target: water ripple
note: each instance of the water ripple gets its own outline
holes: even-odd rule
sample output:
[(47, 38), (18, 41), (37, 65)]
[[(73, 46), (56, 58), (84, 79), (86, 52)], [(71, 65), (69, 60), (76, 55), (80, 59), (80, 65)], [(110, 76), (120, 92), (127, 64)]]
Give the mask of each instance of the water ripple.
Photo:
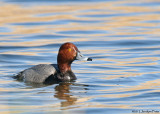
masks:
[[(160, 17), (159, 1), (146, 1), (142, 0), (138, 1), (108, 0), (109, 1), (99, 0), (48, 0), (27, 0), (2, 0), (0, 7), (1, 8), (0, 23), (0, 93), (0, 113), (27, 113), (31, 112), (38, 113), (98, 113), (126, 114), (143, 111), (159, 111), (160, 77), (160, 64), (160, 39), (159, 41), (160, 33)], [(65, 42), (73, 42), (85, 56), (93, 57), (93, 62), (74, 61), (72, 65), (72, 71), (76, 74), (77, 78), (76, 82), (72, 83), (63, 83), (48, 85), (19, 82), (12, 78), (12, 76), (25, 69), (38, 64), (49, 64), (57, 62), (57, 55), (60, 45)]]

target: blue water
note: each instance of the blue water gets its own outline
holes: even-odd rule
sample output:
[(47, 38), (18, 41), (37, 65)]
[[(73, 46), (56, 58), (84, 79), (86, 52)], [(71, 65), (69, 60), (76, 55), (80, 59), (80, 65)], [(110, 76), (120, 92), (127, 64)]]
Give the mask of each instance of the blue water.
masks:
[[(160, 113), (160, 43), (160, 6), (159, 1), (149, 0), (136, 0), (134, 1), (126, 0), (57, 0), (3, 0), (0, 3), (0, 61), (0, 113), (23, 113), (21, 114), (33, 113), (37, 114), (42, 113), (58, 113), (89, 114), (87, 113), (96, 114), (121, 114), (144, 113)], [(76, 82), (66, 83), (62, 83), (46, 86), (39, 84), (31, 84), (17, 81), (12, 78), (12, 76), (25, 69), (38, 64), (47, 64), (56, 63), (59, 46), (65, 42), (71, 42), (75, 44), (83, 54), (93, 58), (93, 62), (75, 61), (72, 65), (72, 71), (76, 74), (77, 78)]]

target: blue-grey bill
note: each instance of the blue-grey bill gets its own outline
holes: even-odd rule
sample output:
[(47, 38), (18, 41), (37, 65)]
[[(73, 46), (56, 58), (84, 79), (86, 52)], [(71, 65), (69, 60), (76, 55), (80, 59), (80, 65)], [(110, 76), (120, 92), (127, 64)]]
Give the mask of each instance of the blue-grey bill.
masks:
[(92, 59), (84, 56), (79, 52), (77, 52), (76, 60), (81, 60), (88, 61), (92, 61)]

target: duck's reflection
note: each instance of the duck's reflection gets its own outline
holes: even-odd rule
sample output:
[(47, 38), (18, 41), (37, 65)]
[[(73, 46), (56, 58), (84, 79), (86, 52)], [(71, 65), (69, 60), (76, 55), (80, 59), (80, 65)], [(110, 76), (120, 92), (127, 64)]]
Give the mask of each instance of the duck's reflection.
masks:
[(87, 90), (86, 86), (87, 86), (89, 85), (84, 85), (80, 84), (68, 83), (66, 82), (64, 83), (65, 82), (61, 83), (55, 87), (55, 90), (56, 92), (54, 96), (55, 97), (61, 100), (65, 100), (61, 102), (61, 107), (66, 107), (72, 105), (74, 105), (76, 102), (78, 98), (75, 96), (74, 97), (71, 91), (72, 86), (74, 89), (73, 85), (74, 86), (77, 86), (74, 88), (79, 89), (78, 88), (83, 90)]
[(55, 90), (56, 92), (54, 96), (55, 97), (61, 100), (66, 100), (61, 102), (61, 107), (64, 107), (69, 106), (75, 104), (75, 103), (77, 100), (77, 98), (72, 96), (73, 95), (68, 94), (70, 93), (70, 85), (72, 85), (72, 83), (61, 83), (55, 87)]
[[(55, 92), (54, 97), (59, 99), (61, 102), (61, 107), (65, 107), (69, 106), (74, 105), (79, 97), (75, 97), (77, 96), (73, 94), (73, 92), (74, 90), (74, 94), (76, 92), (78, 92), (78, 94), (86, 93), (87, 91), (85, 90), (88, 90), (88, 86), (90, 85), (79, 84), (72, 82), (63, 82), (59, 83), (54, 83), (59, 85), (55, 86)], [(26, 83), (27, 87), (25, 87), (29, 89), (38, 88), (50, 86), (50, 84), (47, 84), (49, 85), (44, 84), (28, 83)], [(51, 85), (55, 85), (53, 84), (51, 84)]]

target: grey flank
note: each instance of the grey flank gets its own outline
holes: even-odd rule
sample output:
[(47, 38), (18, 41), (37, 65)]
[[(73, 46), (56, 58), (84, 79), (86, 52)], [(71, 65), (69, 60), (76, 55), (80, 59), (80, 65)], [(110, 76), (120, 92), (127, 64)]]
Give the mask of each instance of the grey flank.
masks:
[(45, 81), (49, 76), (54, 75), (58, 72), (57, 71), (58, 68), (56, 64), (41, 64), (34, 66), (23, 71), (18, 74), (17, 77), (19, 80), (22, 80), (26, 82), (30, 82), (41, 83), (45, 82)]

